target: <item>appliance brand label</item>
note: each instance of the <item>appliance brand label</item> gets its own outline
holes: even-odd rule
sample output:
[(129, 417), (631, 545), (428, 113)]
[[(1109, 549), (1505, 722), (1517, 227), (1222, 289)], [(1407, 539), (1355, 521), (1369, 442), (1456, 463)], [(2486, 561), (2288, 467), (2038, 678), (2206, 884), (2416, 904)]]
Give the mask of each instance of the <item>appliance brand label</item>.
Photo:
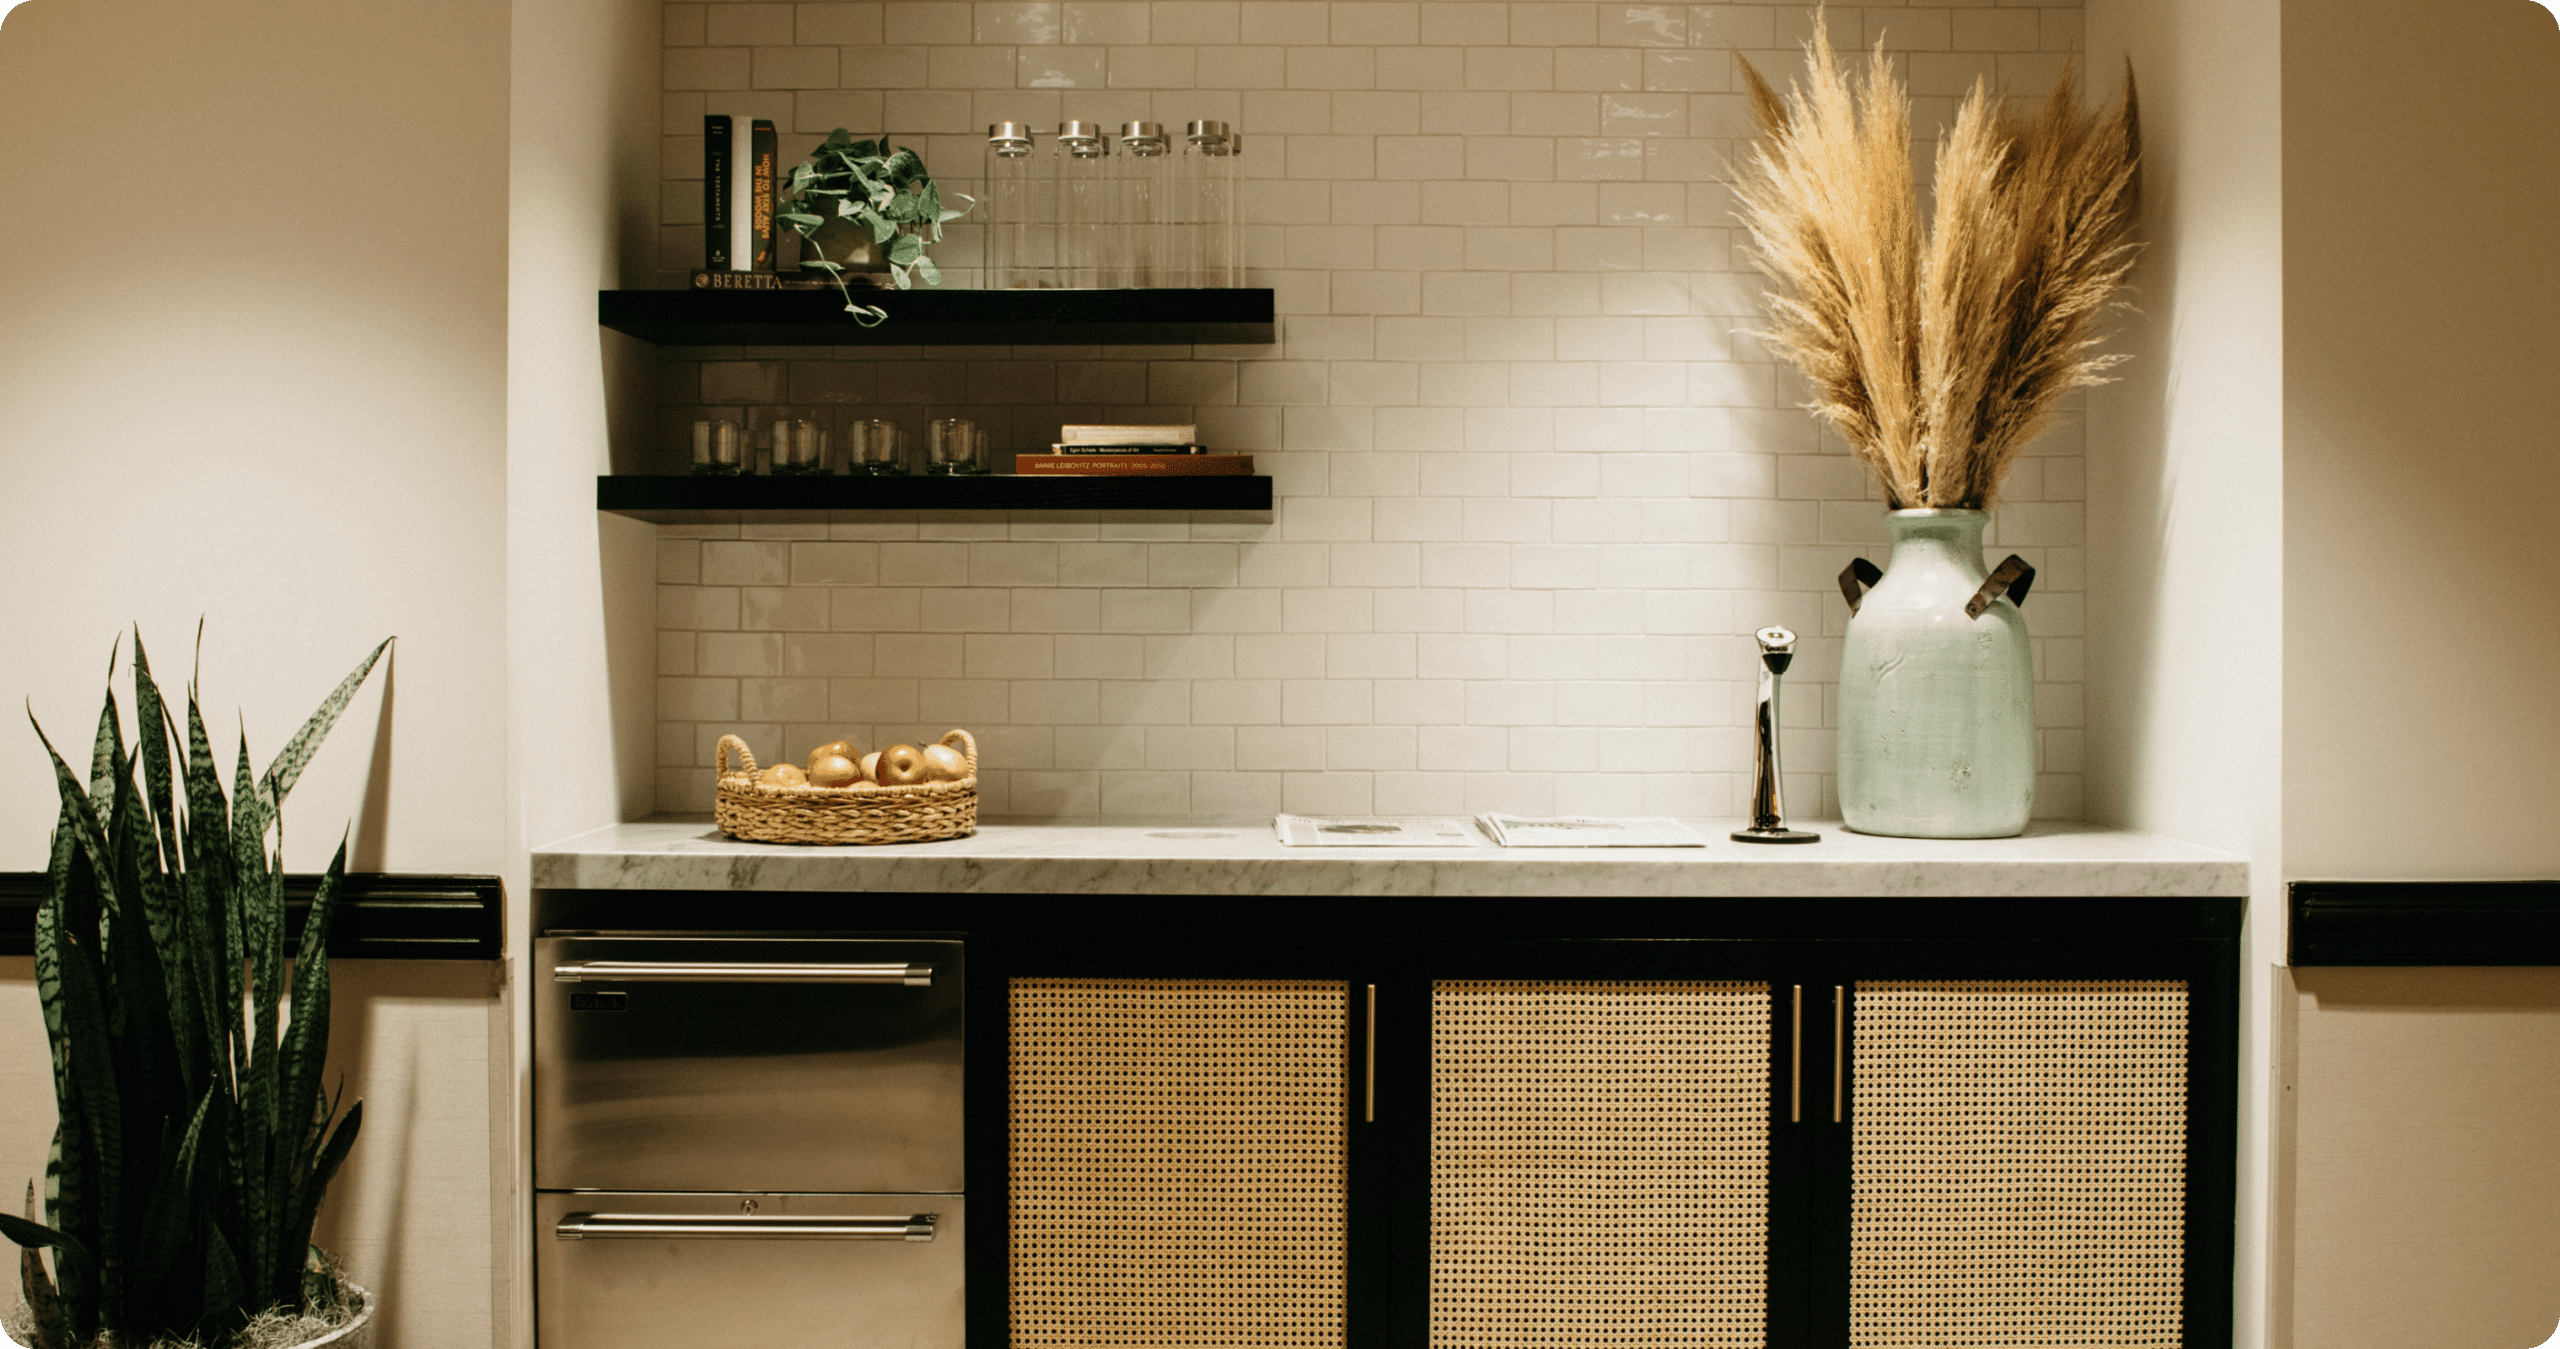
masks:
[(627, 993), (618, 991), (574, 992), (570, 995), (570, 1010), (574, 1012), (593, 1011), (610, 1011), (617, 1012), (626, 1010)]

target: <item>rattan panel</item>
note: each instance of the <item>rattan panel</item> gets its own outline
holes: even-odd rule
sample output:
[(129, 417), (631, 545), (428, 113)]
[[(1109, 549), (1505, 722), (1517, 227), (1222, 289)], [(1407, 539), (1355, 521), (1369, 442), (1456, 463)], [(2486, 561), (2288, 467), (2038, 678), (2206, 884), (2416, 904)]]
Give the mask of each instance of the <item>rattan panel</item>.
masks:
[(2168, 1346), (2180, 1344), (2186, 1132), (2188, 990), (2182, 982), (1860, 983), (1852, 1016), (1855, 1084), (1852, 1091), (1853, 1209), (1850, 1343), (1867, 1349)]
[(1010, 1041), (1010, 1239), (1012, 1344), (1020, 1349), (1320, 1347), (1344, 1343), (1348, 989), (1325, 982), (1078, 980), (1014, 980)]
[(1434, 988), (1432, 1042), (1430, 1341), (1436, 1346), (1500, 1349), (1762, 1345), (1766, 1336), (1769, 1187), (1769, 989), (1761, 983), (1442, 982)]

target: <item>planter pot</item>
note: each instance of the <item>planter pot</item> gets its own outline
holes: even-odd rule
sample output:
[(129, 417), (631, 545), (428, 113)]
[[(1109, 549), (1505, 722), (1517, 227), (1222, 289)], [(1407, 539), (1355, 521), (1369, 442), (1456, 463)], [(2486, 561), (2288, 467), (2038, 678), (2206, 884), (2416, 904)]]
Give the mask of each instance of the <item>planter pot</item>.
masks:
[(2025, 829), (2032, 806), (2036, 760), (2033, 718), (2033, 675), (2026, 627), (2016, 605), (2004, 594), (1970, 618), (1965, 609), (1988, 579), (1980, 548), (1987, 512), (1952, 510), (1906, 510), (1887, 513), (1893, 545), (1887, 568), (1859, 602), (1847, 629), (1838, 694), (1837, 774), (1843, 822), (1851, 831), (1899, 837), (1988, 838), (2016, 836)]
[(819, 258), (845, 267), (843, 279), (848, 286), (888, 287), (892, 285), (886, 246), (876, 241), (869, 226), (852, 219), (837, 218), (820, 225), (802, 245), (803, 259)]
[[(373, 1341), (372, 1331), (379, 1300), (367, 1289), (348, 1281), (343, 1287), (361, 1298), (361, 1308), (352, 1320), (318, 1337), (298, 1343), (292, 1349), (369, 1349)], [(0, 1349), (27, 1349), (5, 1331), (0, 1331)]]

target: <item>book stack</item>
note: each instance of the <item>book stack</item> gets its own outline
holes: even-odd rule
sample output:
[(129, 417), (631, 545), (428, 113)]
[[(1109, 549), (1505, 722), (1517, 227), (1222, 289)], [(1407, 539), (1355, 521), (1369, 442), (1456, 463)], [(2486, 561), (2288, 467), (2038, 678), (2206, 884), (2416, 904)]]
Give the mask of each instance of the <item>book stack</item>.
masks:
[(823, 287), (830, 284), (822, 273), (778, 272), (780, 249), (775, 223), (786, 178), (777, 161), (775, 125), (772, 121), (713, 114), (704, 116), (704, 214), (706, 253), (704, 267), (691, 273), (692, 289), (773, 290)]
[(1240, 476), (1252, 474), (1252, 455), (1210, 453), (1200, 444), (1195, 424), (1159, 424), (1151, 425), (1066, 425), (1047, 454), (1017, 454), (1015, 472), (1024, 476)]

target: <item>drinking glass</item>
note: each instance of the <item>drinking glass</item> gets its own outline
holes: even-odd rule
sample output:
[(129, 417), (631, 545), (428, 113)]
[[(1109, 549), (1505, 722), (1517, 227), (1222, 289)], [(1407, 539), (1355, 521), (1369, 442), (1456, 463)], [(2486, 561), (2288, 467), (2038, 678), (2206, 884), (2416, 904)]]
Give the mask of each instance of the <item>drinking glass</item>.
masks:
[(907, 474), (899, 426), (894, 423), (879, 419), (855, 421), (848, 429), (848, 472), (858, 475), (890, 476)]
[(947, 418), (934, 420), (930, 425), (924, 473), (935, 475), (967, 475), (983, 472), (983, 434), (973, 422), (966, 419)]
[(729, 419), (695, 420), (692, 429), (692, 453), (691, 472), (696, 475), (730, 476), (743, 473), (745, 436), (739, 423)]

